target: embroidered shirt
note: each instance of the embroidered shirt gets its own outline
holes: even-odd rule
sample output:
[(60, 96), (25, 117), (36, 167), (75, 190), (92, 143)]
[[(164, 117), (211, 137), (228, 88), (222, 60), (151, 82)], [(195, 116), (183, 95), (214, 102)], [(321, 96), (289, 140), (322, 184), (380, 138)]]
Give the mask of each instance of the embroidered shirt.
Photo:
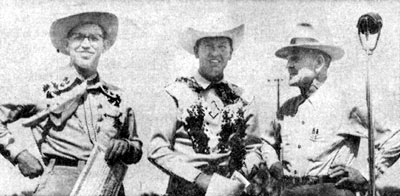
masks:
[[(243, 118), (247, 127), (245, 131), (247, 137), (252, 136), (258, 137), (257, 120), (257, 115), (253, 106), (253, 102), (244, 97), (240, 88), (224, 80), (218, 82), (228, 86), (229, 90), (223, 93), (219, 92), (211, 83), (196, 73), (192, 78), (180, 78), (174, 83), (166, 87), (167, 94), (162, 95), (154, 113), (157, 114), (155, 120), (158, 126), (154, 128), (150, 143), (149, 160), (161, 168), (168, 173), (194, 183), (195, 178), (201, 173), (200, 167), (210, 165), (227, 165), (231, 150), (221, 147), (221, 142), (224, 137), (229, 138), (230, 134), (223, 136), (222, 128), (224, 119), (238, 119), (237, 111), (243, 110)], [(200, 116), (204, 115), (203, 122), (200, 126), (194, 125), (200, 121), (195, 120), (191, 121), (190, 114)], [(189, 132), (196, 127), (203, 127), (199, 137)], [(202, 112), (197, 112), (196, 108), (201, 105)], [(225, 114), (228, 118), (224, 118)], [(249, 144), (246, 148), (250, 148)]]
[[(99, 76), (97, 75), (85, 80), (78, 75), (73, 67), (65, 67), (58, 71), (50, 82), (46, 83), (36, 90), (37, 97), (31, 97), (30, 102), (20, 103), (12, 103), (4, 102), (0, 107), (0, 121), (2, 125), (0, 132), (0, 143), (3, 147), (2, 152), (3, 155), (13, 161), (18, 154), (26, 148), (20, 145), (16, 144), (11, 132), (7, 130), (7, 124), (25, 117), (23, 125), (27, 127), (31, 127), (35, 140), (43, 157), (59, 157), (76, 160), (87, 160), (93, 147), (96, 142), (106, 147), (109, 140), (115, 137), (125, 138), (129, 143), (131, 149), (135, 149), (141, 143), (137, 135), (133, 111), (127, 107), (124, 100), (120, 89), (101, 80)], [(134, 127), (128, 128), (128, 124)]]

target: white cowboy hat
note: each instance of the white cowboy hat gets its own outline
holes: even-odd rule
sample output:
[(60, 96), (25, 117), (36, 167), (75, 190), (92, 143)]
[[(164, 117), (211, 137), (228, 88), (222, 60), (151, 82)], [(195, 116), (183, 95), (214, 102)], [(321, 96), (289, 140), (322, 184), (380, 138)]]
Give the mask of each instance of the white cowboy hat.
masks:
[(298, 23), (295, 29), (290, 37), (290, 44), (287, 46), (281, 48), (275, 52), (276, 57), (287, 59), (288, 55), (296, 48), (300, 48), (313, 49), (319, 50), (329, 55), (332, 61), (338, 60), (342, 58), (345, 53), (343, 49), (337, 46), (332, 45), (329, 41), (323, 41), (327, 38), (316, 32), (311, 24), (307, 23)]
[(59, 19), (53, 22), (50, 29), (50, 36), (53, 46), (60, 52), (64, 54), (69, 55), (69, 53), (65, 49), (64, 39), (67, 38), (68, 33), (75, 27), (83, 23), (93, 23), (98, 25), (105, 31), (106, 35), (106, 39), (109, 41), (110, 47), (113, 45), (116, 39), (118, 31), (118, 18), (113, 14), (105, 12), (86, 12), (66, 17)]
[(194, 54), (194, 47), (197, 41), (202, 38), (209, 37), (229, 37), (232, 41), (232, 46), (233, 50), (236, 50), (242, 41), (244, 34), (244, 24), (237, 26), (237, 22), (235, 26), (233, 21), (224, 14), (222, 13), (208, 13), (200, 22), (200, 23), (195, 25), (199, 26), (195, 29), (190, 27), (186, 29), (180, 37), (180, 43), (184, 49), (190, 53), (190, 54)]

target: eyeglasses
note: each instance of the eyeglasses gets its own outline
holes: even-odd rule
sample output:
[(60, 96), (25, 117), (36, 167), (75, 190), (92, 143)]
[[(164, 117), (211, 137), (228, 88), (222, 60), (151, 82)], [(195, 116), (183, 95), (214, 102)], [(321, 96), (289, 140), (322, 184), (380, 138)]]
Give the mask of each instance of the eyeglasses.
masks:
[(68, 38), (71, 40), (75, 42), (77, 42), (81, 43), (87, 38), (89, 40), (90, 44), (97, 44), (104, 39), (102, 35), (98, 34), (84, 34), (78, 33), (74, 33)]

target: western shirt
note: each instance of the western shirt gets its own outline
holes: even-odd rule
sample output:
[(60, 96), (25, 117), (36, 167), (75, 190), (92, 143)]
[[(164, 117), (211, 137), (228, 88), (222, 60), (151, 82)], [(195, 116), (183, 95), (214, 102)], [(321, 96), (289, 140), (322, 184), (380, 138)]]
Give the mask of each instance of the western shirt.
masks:
[[(140, 152), (137, 155), (141, 154), (141, 143), (136, 132), (136, 125), (133, 112), (126, 104), (121, 89), (105, 82), (101, 80), (97, 74), (90, 78), (84, 79), (78, 75), (73, 67), (68, 66), (61, 69), (51, 77), (50, 81), (34, 89), (35, 93), (28, 101), (21, 101), (21, 103), (9, 103), (5, 100), (0, 107), (0, 120), (1, 124), (0, 135), (0, 144), (2, 147), (2, 154), (11, 161), (14, 162), (17, 155), (25, 149), (23, 145), (18, 145), (13, 136), (11, 131), (7, 130), (7, 124), (25, 117), (23, 125), (31, 128), (34, 138), (43, 157), (48, 158), (58, 157), (75, 160), (87, 160), (93, 147), (97, 143), (106, 147), (111, 138), (120, 138), (126, 140), (129, 144), (131, 152)], [(131, 128), (127, 127), (131, 124)]]
[[(218, 147), (221, 136), (221, 127), (223, 123), (223, 116), (225, 112), (230, 118), (234, 119), (236, 115), (230, 112), (243, 108), (245, 122), (247, 126), (245, 130), (246, 135), (258, 138), (257, 117), (253, 101), (243, 96), (242, 90), (236, 86), (223, 80), (218, 83), (225, 83), (239, 95), (242, 101), (231, 104), (224, 104), (222, 98), (218, 96), (210, 81), (203, 78), (200, 74), (196, 73), (189, 79), (199, 85), (200, 90), (196, 93), (184, 83), (178, 81), (166, 87), (165, 91), (160, 96), (160, 100), (156, 106), (155, 116), (154, 120), (158, 124), (154, 128), (150, 143), (149, 160), (169, 174), (182, 178), (189, 182), (194, 182), (197, 176), (202, 172), (199, 167), (216, 164), (222, 166), (227, 164), (230, 153), (229, 151), (223, 152)], [(192, 141), (185, 126), (191, 126), (190, 122), (186, 122), (185, 120), (191, 107), (200, 103), (204, 108), (204, 121), (205, 133), (209, 139), (206, 145), (209, 149), (207, 153), (199, 153), (194, 150), (195, 145)], [(251, 145), (247, 145), (246, 150), (254, 152), (256, 148), (251, 148)], [(249, 168), (251, 169), (250, 163), (246, 162)], [(246, 158), (247, 162), (250, 159)]]

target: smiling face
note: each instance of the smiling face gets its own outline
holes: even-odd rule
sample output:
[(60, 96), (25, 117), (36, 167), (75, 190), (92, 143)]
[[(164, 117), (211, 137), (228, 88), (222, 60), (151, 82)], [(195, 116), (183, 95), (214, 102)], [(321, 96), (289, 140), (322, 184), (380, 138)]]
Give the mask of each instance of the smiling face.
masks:
[(223, 72), (226, 67), (229, 60), (231, 60), (233, 50), (232, 47), (232, 43), (230, 39), (226, 37), (207, 37), (199, 40), (196, 45), (194, 51), (195, 49), (195, 55), (199, 60), (199, 73), (206, 79), (212, 82), (221, 80), (223, 77)]
[(99, 59), (102, 53), (105, 51), (107, 43), (104, 39), (105, 33), (99, 25), (93, 24), (82, 24), (72, 29), (68, 34), (66, 48), (69, 53), (71, 60), (72, 65), (81, 73), (82, 72), (88, 73), (90, 76), (90, 73), (97, 73), (97, 68)]
[(289, 73), (289, 85), (292, 86), (306, 87), (310, 86), (314, 79), (316, 79), (318, 76), (321, 68), (327, 66), (328, 59), (324, 55), (324, 54), (316, 50), (296, 48), (294, 48), (288, 56), (287, 68)]

